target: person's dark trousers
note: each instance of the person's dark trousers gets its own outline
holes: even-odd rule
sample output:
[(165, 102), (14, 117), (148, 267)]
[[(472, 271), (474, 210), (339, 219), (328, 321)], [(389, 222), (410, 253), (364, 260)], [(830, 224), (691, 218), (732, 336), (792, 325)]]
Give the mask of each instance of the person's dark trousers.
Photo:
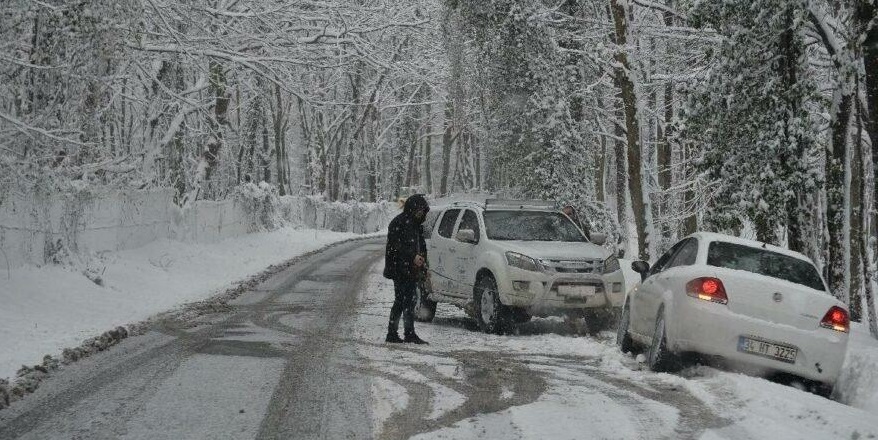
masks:
[(402, 315), (405, 336), (414, 334), (414, 310), (416, 290), (416, 282), (413, 280), (394, 280), (394, 287), (395, 299), (391, 309), (388, 330), (389, 333), (397, 333), (400, 315)]

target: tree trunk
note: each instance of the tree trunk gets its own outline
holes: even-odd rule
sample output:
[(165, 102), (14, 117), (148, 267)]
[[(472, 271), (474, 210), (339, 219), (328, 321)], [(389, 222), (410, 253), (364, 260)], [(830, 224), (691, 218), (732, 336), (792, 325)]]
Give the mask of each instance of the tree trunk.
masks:
[[(874, 250), (870, 242), (870, 236), (876, 225), (874, 215), (874, 203), (875, 193), (871, 194), (871, 204), (865, 176), (860, 179), (861, 206), (863, 214), (868, 212), (872, 215), (863, 215), (860, 237), (861, 263), (863, 270), (863, 293), (869, 329), (874, 338), (878, 338), (878, 318), (875, 305), (873, 286), (874, 273), (873, 269), (874, 265), (872, 257)], [(857, 116), (856, 122), (857, 126), (856, 140), (854, 149), (861, 151), (860, 160), (865, 163), (866, 153), (862, 148), (863, 132), (863, 122), (864, 111), (859, 100), (856, 100)], [(873, 153), (872, 169), (876, 168), (873, 148)]]
[[(185, 202), (185, 195), (187, 188), (184, 160), (185, 162), (185, 151), (184, 134), (186, 130), (185, 118), (175, 133), (170, 144), (169, 162), (168, 166), (170, 174), (171, 185), (175, 188), (174, 202), (182, 206)], [(185, 82), (183, 69), (178, 62), (173, 68), (173, 86), (177, 92), (185, 89)]]
[(209, 63), (210, 85), (210, 92), (214, 100), (214, 112), (213, 119), (208, 120), (212, 138), (208, 143), (204, 153), (205, 166), (203, 187), (206, 197), (213, 197), (215, 192), (211, 181), (215, 170), (219, 163), (219, 156), (224, 144), (223, 126), (228, 123), (228, 110), (230, 98), (227, 94), (227, 83), (224, 70), (220, 64), (212, 60)]
[(657, 133), (658, 138), (657, 153), (658, 181), (661, 192), (661, 202), (659, 203), (660, 211), (665, 216), (661, 224), (661, 231), (662, 237), (665, 242), (669, 242), (671, 238), (671, 223), (669, 219), (671, 212), (671, 197), (670, 190), (672, 179), (672, 166), (671, 162), (672, 154), (667, 128), (671, 126), (673, 115), (673, 108), (672, 104), (673, 94), (673, 87), (670, 80), (664, 89), (664, 95), (663, 104), (665, 108), (664, 117), (664, 128), (659, 122)]
[[(878, 153), (878, 26), (874, 22), (878, 8), (871, 0), (861, 0), (857, 3), (856, 14), (856, 28), (864, 33), (862, 44), (862, 54), (865, 73), (864, 80), (867, 109), (863, 109), (866, 116), (866, 124), (865, 128), (871, 142), (872, 148), (873, 163), (877, 163)], [(874, 171), (878, 177), (878, 167)], [(878, 178), (873, 182), (878, 186)]]
[(846, 196), (845, 166), (847, 158), (847, 133), (851, 95), (847, 93), (842, 95), (839, 101), (839, 108), (834, 110), (832, 129), (832, 140), (826, 151), (826, 220), (828, 235), (828, 249), (827, 280), (831, 293), (838, 298), (843, 298), (845, 267), (845, 260), (847, 248), (844, 238), (844, 227), (847, 216)]
[[(862, 42), (863, 60), (865, 73), (864, 80), (866, 92), (866, 109), (860, 109), (865, 119), (865, 128), (871, 142), (873, 198), (878, 194), (878, 27), (872, 23), (876, 15), (876, 7), (871, 1), (862, 0), (857, 3), (856, 18), (859, 28), (866, 32)], [(872, 263), (871, 258), (867, 263), (867, 273), (865, 285), (865, 291), (869, 320), (870, 331), (874, 337), (878, 338), (878, 319), (875, 315), (875, 309), (874, 294), (872, 290)], [(868, 247), (869, 239), (864, 233), (863, 247), (868, 255), (873, 251)], [(861, 142), (862, 136), (859, 136), (857, 141)]]
[[(786, 15), (786, 29), (782, 32), (780, 40), (780, 75), (785, 89), (790, 90), (796, 86), (798, 80), (797, 75), (802, 54), (794, 27), (794, 8), (793, 4), (787, 4)], [(807, 254), (805, 239), (806, 228), (810, 214), (806, 209), (803, 195), (793, 193), (787, 198), (786, 207), (787, 217), (786, 221), (787, 229), (787, 241), (789, 249)], [(786, 109), (788, 118), (801, 114), (803, 106), (802, 98), (792, 97), (786, 101)], [(792, 164), (801, 160), (803, 155), (807, 153), (805, 145), (801, 142), (795, 142), (798, 146), (794, 154), (787, 153), (781, 160)], [(804, 140), (796, 134), (789, 132), (789, 120), (786, 119), (784, 129), (787, 133), (786, 139)]]
[(628, 222), (627, 207), (628, 201), (627, 166), (627, 151), (625, 142), (621, 140), (625, 135), (624, 130), (620, 124), (623, 118), (621, 108), (617, 113), (618, 119), (615, 125), (615, 133), (616, 137), (614, 141), (615, 169), (616, 203), (616, 214), (625, 248), (627, 248), (628, 238)]
[(693, 145), (684, 143), (681, 147), (680, 158), (681, 163), (685, 164), (685, 169), (683, 172), (683, 179), (688, 180), (689, 186), (684, 193), (683, 198), (683, 209), (687, 210), (687, 214), (682, 225), (681, 235), (685, 237), (696, 232), (698, 228), (697, 214), (695, 185), (698, 181), (697, 175), (693, 175), (693, 167), (691, 164), (693, 154), (692, 153)]
[(477, 139), (476, 141), (474, 141), (472, 146), (473, 166), (473, 189), (482, 189), (482, 173), (481, 148), (480, 143)]
[(316, 185), (319, 180), (319, 176), (315, 168), (316, 152), (313, 138), (307, 116), (307, 110), (303, 98), (297, 97), (296, 101), (299, 119), (299, 124), (301, 132), (301, 138), (303, 142), (302, 148), (305, 152), (305, 161), (304, 165), (305, 171), (305, 184), (308, 189), (309, 194), (314, 194)]
[(242, 146), (242, 152), (244, 155), (243, 165), (244, 171), (243, 182), (254, 182), (259, 177), (255, 175), (255, 157), (257, 153), (256, 146), (258, 139), (259, 126), (258, 126), (261, 113), (261, 102), (259, 98), (253, 100), (247, 116), (248, 120), (248, 125), (245, 144), (248, 148), (245, 154)]
[(606, 199), (606, 187), (605, 182), (607, 159), (608, 159), (607, 150), (607, 137), (602, 135), (600, 137), (600, 145), (599, 154), (596, 159), (595, 174), (595, 184), (596, 198), (599, 203), (604, 203)]
[(368, 162), (367, 184), (368, 192), (368, 201), (372, 202), (376, 202), (378, 193), (377, 183), (377, 177), (378, 171), (375, 159), (369, 157)]
[(424, 182), (423, 180), (424, 191), (428, 194), (433, 194), (432, 173), (432, 165), (431, 161), (432, 153), (432, 104), (426, 104), (426, 110), (425, 114), (426, 120), (426, 126), (425, 128), (427, 135), (424, 146), (423, 161), (423, 172)]
[(271, 183), (271, 158), (273, 155), (271, 149), (270, 140), (267, 117), (267, 111), (264, 106), (261, 110), (259, 119), (261, 127), (262, 148), (259, 157), (259, 166), (262, 172), (261, 180), (267, 183)]
[[(674, 113), (673, 101), (674, 97), (673, 82), (669, 79), (665, 85), (663, 98), (664, 114), (663, 124), (659, 123), (657, 160), (658, 172), (658, 181), (662, 194), (661, 211), (667, 216), (662, 223), (661, 230), (663, 240), (667, 243), (671, 241), (672, 237), (671, 223), (669, 219), (672, 211), (673, 200), (670, 190), (672, 182), (672, 148), (668, 131), (672, 125)], [(663, 17), (665, 26), (670, 27), (674, 26), (674, 15), (670, 12), (664, 12)], [(674, 0), (665, 1), (668, 10), (674, 10)], [(665, 50), (670, 52), (669, 47), (669, 42), (665, 41)]]
[(406, 162), (407, 163), (406, 170), (405, 186), (408, 188), (411, 188), (413, 184), (415, 169), (415, 164), (416, 150), (419, 146), (419, 142), (417, 138), (417, 133), (416, 131), (412, 134), (415, 136), (410, 136), (409, 141), (409, 145)]
[[(849, 196), (852, 203), (856, 203), (846, 184), (850, 168), (846, 166), (849, 156), (847, 146), (853, 95), (851, 81), (840, 64), (835, 62), (839, 77), (833, 102), (831, 121), (831, 142), (827, 145), (825, 166), (826, 214), (826, 225), (828, 236), (827, 265), (826, 276), (831, 293), (838, 298), (844, 298), (846, 267), (846, 261), (855, 262), (852, 245), (857, 242), (859, 238), (852, 238), (847, 242), (845, 236), (846, 222), (850, 220), (852, 226), (855, 220), (848, 216), (849, 207), (846, 201)], [(817, 28), (830, 55), (837, 56), (834, 47), (818, 25)], [(852, 165), (860, 165), (859, 156), (854, 152)], [(812, 21), (816, 19), (812, 14)]]
[(286, 113), (284, 109), (282, 96), (280, 86), (275, 84), (275, 108), (273, 120), (273, 124), (275, 151), (275, 157), (277, 181), (278, 191), (281, 196), (286, 195), (287, 181), (288, 178), (286, 165), (287, 159), (285, 136), (286, 126)]
[(444, 196), (448, 194), (448, 182), (451, 154), (451, 149), (454, 141), (453, 130), (453, 109), (451, 101), (446, 102), (444, 123), (445, 127), (443, 134), (442, 155), (442, 170), (439, 195)]
[(850, 253), (849, 260), (849, 285), (848, 302), (851, 321), (862, 322), (862, 299), (861, 295), (863, 267), (863, 248), (861, 244), (861, 237), (863, 233), (863, 173), (864, 169), (863, 156), (860, 140), (852, 143), (852, 150), (849, 158), (850, 164), (848, 168), (850, 172), (850, 230), (848, 235)]
[(637, 98), (634, 85), (629, 76), (631, 69), (624, 47), (627, 43), (627, 25), (628, 15), (625, 7), (617, 0), (610, 0), (611, 8), (615, 27), (616, 53), (614, 57), (619, 66), (615, 70), (622, 97), (628, 154), (628, 182), (638, 241), (638, 258), (645, 260), (649, 260), (649, 248), (646, 217), (647, 208), (644, 202), (641, 162), (642, 158), (640, 132), (637, 111)]

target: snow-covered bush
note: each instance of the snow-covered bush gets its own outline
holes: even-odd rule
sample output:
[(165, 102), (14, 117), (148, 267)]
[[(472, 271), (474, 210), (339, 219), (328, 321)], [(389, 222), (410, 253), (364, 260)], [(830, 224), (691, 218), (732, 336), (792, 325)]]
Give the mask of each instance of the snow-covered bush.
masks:
[(244, 215), (248, 217), (249, 221), (249, 232), (273, 230), (279, 228), (285, 224), (280, 207), (281, 201), (276, 187), (265, 182), (261, 182), (257, 184), (251, 183), (246, 183), (237, 187), (234, 192), (235, 199), (242, 204)]

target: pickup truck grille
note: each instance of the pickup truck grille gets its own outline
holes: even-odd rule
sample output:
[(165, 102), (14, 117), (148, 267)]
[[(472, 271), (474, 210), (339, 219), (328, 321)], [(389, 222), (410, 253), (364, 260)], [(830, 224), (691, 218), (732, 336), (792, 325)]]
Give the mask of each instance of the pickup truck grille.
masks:
[(553, 260), (543, 260), (544, 263), (553, 270), (559, 273), (600, 273), (602, 270), (602, 260), (593, 259), (579, 260)]

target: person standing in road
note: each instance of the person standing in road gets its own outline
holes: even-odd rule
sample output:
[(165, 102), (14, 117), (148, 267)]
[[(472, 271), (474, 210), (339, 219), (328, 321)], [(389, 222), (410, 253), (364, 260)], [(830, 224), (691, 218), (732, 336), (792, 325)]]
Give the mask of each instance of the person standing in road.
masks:
[[(389, 223), (387, 240), (384, 277), (393, 280), (395, 298), (390, 314), (386, 343), (403, 343), (428, 344), (417, 336), (414, 329), (414, 311), (417, 280), (426, 266), (427, 251), (421, 227), (429, 210), (429, 206), (423, 195), (417, 194), (406, 199), (402, 213), (398, 215)], [(404, 329), (404, 338), (400, 339), (398, 332), (399, 319), (402, 314)]]

